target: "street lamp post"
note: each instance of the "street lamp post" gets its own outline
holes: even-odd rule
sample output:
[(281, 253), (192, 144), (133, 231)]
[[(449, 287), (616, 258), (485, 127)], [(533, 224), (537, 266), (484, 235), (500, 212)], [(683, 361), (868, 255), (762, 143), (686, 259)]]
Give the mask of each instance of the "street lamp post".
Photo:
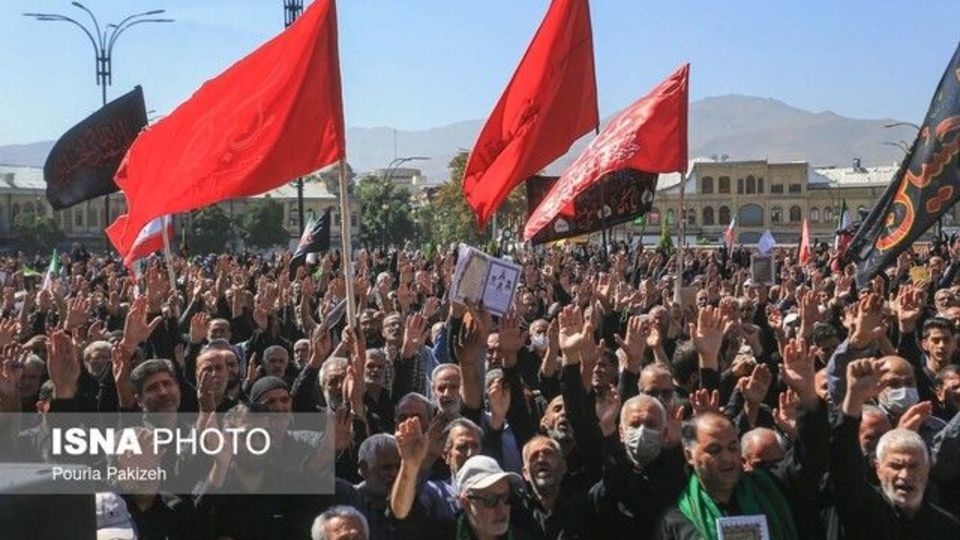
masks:
[(390, 162), (387, 168), (387, 171), (384, 175), (384, 181), (387, 182), (391, 179), (394, 172), (403, 164), (412, 161), (420, 161), (429, 160), (429, 157), (421, 156), (409, 156), (407, 157), (403, 157), (397, 158)]
[[(284, 23), (286, 28), (292, 25), (303, 12), (303, 0), (283, 0), (284, 12), (285, 16)], [(302, 177), (298, 177), (295, 183), (297, 190), (297, 199), (299, 223), (299, 232), (301, 236), (305, 228), (304, 215), (304, 203), (303, 196), (304, 182)]]
[[(174, 22), (169, 18), (158, 18), (154, 16), (166, 13), (163, 9), (148, 11), (131, 15), (125, 18), (118, 24), (111, 23), (102, 28), (93, 12), (78, 1), (73, 1), (72, 5), (86, 12), (94, 25), (90, 27), (66, 15), (51, 13), (24, 13), (23, 15), (44, 22), (67, 22), (79, 27), (88, 37), (94, 49), (95, 57), (96, 84), (101, 87), (102, 107), (107, 104), (107, 86), (112, 84), (112, 56), (114, 47), (118, 38), (124, 31), (133, 26), (144, 23), (163, 23)], [(110, 218), (109, 209), (110, 204), (109, 193), (104, 198), (104, 230)]]

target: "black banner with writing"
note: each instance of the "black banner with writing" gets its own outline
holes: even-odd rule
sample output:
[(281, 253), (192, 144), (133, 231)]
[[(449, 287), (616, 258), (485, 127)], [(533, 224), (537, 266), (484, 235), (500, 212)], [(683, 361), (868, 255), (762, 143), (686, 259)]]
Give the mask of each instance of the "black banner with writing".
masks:
[[(586, 234), (627, 222), (649, 211), (653, 200), (658, 174), (629, 169), (624, 169), (606, 175), (595, 185), (582, 193), (575, 199), (573, 215), (566, 215), (562, 213), (536, 234), (531, 241), (534, 245)], [(528, 207), (528, 215), (532, 214), (560, 177), (550, 176), (533, 176), (526, 182)], [(601, 207), (604, 211), (605, 219), (601, 219)]]
[(55, 210), (64, 209), (92, 198), (116, 192), (118, 188), (113, 179), (126, 153), (140, 132), (147, 124), (145, 104), (141, 86), (136, 86), (134, 90), (112, 101), (67, 131), (54, 145), (44, 165), (44, 176), (47, 186), (46, 193), (48, 201)]

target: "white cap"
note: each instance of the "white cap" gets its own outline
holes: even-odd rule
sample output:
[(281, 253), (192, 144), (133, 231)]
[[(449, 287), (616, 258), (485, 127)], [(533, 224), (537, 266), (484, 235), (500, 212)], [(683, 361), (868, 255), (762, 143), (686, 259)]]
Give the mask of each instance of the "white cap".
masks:
[(522, 479), (518, 474), (511, 472), (504, 472), (496, 460), (488, 456), (480, 455), (474, 455), (467, 460), (457, 473), (456, 480), (460, 493), (468, 493), (472, 491), (484, 489), (493, 485), (505, 478), (516, 484), (522, 483)]
[(103, 493), (97, 493), (95, 502), (98, 540), (136, 540), (138, 535), (135, 530), (135, 525), (124, 500), (115, 493), (107, 492)]

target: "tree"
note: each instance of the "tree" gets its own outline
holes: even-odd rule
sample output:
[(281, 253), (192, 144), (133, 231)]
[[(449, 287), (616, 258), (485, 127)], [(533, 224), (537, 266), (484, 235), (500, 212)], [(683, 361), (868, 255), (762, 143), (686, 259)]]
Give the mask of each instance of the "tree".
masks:
[(360, 236), (361, 242), (368, 246), (383, 246), (402, 243), (403, 241), (418, 237), (413, 217), (409, 191), (403, 187), (376, 176), (366, 176), (358, 181), (355, 188), (355, 194), (362, 218)]
[(203, 254), (222, 252), (231, 238), (231, 232), (234, 225), (231, 220), (219, 206), (212, 205), (193, 212), (187, 237), (190, 253)]
[(265, 197), (255, 202), (244, 214), (242, 220), (244, 236), (245, 241), (251, 246), (264, 249), (277, 245), (287, 245), (289, 240), (289, 234), (283, 225), (283, 206), (275, 200), (269, 197)]
[(17, 215), (14, 221), (13, 229), (16, 234), (22, 248), (27, 251), (49, 252), (63, 240), (65, 236), (55, 219), (32, 212), (24, 212)]

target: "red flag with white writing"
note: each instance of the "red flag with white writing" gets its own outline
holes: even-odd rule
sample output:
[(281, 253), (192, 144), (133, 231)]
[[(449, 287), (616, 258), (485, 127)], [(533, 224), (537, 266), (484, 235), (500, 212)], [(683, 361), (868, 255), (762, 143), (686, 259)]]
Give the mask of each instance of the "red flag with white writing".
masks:
[(160, 216), (204, 207), (222, 200), (259, 194), (344, 158), (345, 148), (335, 6), (334, 0), (316, 0), (291, 27), (203, 85), (195, 94), (163, 119), (141, 132), (127, 153), (114, 179), (126, 197), (129, 210), (106, 229), (111, 241), (122, 256), (126, 257), (143, 227)]
[(684, 64), (648, 94), (623, 111), (608, 124), (561, 177), (527, 221), (523, 237), (528, 240), (560, 214), (572, 214), (574, 199), (610, 172), (626, 169), (633, 169), (651, 173), (684, 172), (687, 167), (687, 123), (689, 64)]
[(476, 214), (478, 228), (483, 228), (512, 190), (568, 151), (574, 141), (599, 125), (591, 25), (587, 0), (554, 0), (511, 80), (480, 133), (465, 168), (462, 187), (465, 198)]

